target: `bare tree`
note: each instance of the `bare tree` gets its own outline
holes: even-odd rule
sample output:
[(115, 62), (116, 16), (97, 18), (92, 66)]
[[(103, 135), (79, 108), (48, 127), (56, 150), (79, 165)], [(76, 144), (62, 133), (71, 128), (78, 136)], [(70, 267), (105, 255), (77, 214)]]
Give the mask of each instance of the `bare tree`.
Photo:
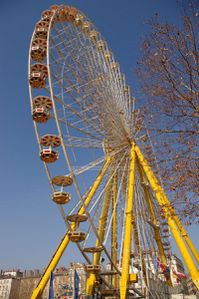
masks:
[(164, 185), (178, 212), (186, 222), (188, 224), (198, 222), (199, 212), (199, 147), (199, 42), (199, 9), (196, 1), (186, 1), (186, 7), (181, 3), (182, 13), (180, 25), (170, 24), (161, 22), (156, 14), (149, 22), (151, 31), (145, 39), (142, 45), (142, 51), (136, 72), (139, 78), (142, 90), (146, 97), (144, 105), (146, 106), (145, 120), (155, 147), (156, 154)]

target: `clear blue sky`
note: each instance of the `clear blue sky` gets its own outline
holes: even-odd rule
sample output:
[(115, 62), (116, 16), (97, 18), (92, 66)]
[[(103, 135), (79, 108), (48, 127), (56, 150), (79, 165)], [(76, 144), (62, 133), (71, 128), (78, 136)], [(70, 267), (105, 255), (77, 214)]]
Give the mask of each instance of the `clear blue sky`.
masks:
[[(0, 183), (1, 187), (0, 200), (0, 268), (5, 269), (15, 267), (26, 269), (42, 268), (47, 264), (65, 230), (64, 225), (57, 208), (49, 199), (50, 195), (50, 190), (43, 166), (38, 156), (38, 150), (31, 117), (29, 101), (27, 77), (27, 67), (29, 43), (34, 26), (39, 19), (42, 12), (55, 2), (48, 0), (43, 1), (38, 0), (0, 0), (0, 34), (1, 38), (0, 55), (0, 131), (1, 146), (0, 151)], [(137, 86), (133, 72), (139, 53), (140, 42), (147, 30), (146, 20), (152, 16), (155, 12), (159, 12), (162, 18), (169, 21), (178, 21), (179, 13), (175, 0), (80, 0), (76, 0), (65, 2), (58, 0), (57, 4), (67, 4), (75, 6), (81, 10), (93, 21), (108, 43), (120, 63), (122, 71), (126, 74), (127, 80), (132, 89)], [(61, 264), (65, 265), (71, 260), (75, 260), (76, 250), (64, 253)], [(190, 234), (198, 247), (197, 229), (193, 228)]]

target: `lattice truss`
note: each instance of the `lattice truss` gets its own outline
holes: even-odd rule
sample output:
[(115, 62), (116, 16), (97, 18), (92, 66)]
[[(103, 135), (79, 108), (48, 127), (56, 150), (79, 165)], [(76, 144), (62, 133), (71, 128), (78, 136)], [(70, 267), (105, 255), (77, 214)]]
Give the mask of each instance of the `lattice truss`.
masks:
[[(164, 281), (169, 281), (164, 274), (160, 274), (157, 265), (158, 258), (165, 266), (169, 263), (170, 249), (170, 230), (167, 223), (168, 213), (168, 204), (158, 202), (155, 189), (151, 187), (150, 177), (145, 174), (148, 168), (151, 172), (150, 164), (158, 177), (158, 169), (155, 162), (155, 156), (151, 142), (139, 111), (135, 109), (135, 101), (117, 62), (102, 36), (84, 14), (76, 9), (66, 6), (52, 6), (50, 10), (43, 12), (41, 19), (35, 26), (30, 46), (29, 65), (29, 81), (32, 115), (39, 148), (39, 154), (45, 168), (52, 192), (52, 200), (57, 204), (67, 228), (67, 232), (33, 294), (32, 298), (39, 298), (49, 278), (50, 273), (54, 268), (69, 242), (75, 242), (86, 261), (86, 269), (88, 273), (87, 286), (87, 294), (92, 294), (96, 291), (103, 293), (110, 291), (113, 296), (118, 296), (120, 287), (120, 298), (126, 298), (128, 289), (135, 298), (146, 293), (149, 275)], [(147, 158), (146, 167), (141, 166), (144, 158), (137, 145), (142, 148)], [(138, 148), (133, 159), (132, 148)], [(133, 189), (132, 195), (130, 188), (131, 184)], [(130, 288), (133, 282), (135, 287)]]

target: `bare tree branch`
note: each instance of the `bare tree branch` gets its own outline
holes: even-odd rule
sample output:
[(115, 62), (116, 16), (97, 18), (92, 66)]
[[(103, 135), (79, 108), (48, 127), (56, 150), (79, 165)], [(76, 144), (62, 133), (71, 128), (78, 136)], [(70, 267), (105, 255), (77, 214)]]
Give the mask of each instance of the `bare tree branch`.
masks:
[(186, 4), (182, 13), (180, 27), (174, 24), (162, 23), (157, 15), (149, 21), (151, 31), (145, 39), (142, 45), (142, 52), (136, 72), (140, 82), (142, 91), (146, 96), (144, 101), (145, 111), (145, 124), (152, 133), (152, 140), (154, 145), (158, 163), (161, 164), (160, 170), (164, 185), (178, 211), (180, 216), (186, 223), (199, 222), (199, 209), (198, 205), (199, 199), (199, 124), (198, 120), (199, 116), (199, 10), (196, 0), (189, 0)]

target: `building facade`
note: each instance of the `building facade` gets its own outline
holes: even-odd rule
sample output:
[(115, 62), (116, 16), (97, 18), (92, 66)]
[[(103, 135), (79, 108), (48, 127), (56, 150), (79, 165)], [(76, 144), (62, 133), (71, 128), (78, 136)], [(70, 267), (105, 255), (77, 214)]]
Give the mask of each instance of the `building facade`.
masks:
[(175, 254), (171, 256), (171, 264), (170, 269), (171, 267), (171, 278), (173, 286), (181, 286), (184, 294), (188, 294), (187, 282), (187, 278), (183, 264), (181, 260)]
[(6, 271), (1, 270), (0, 273), (0, 299), (19, 299), (20, 277), (21, 278), (23, 275), (23, 273), (18, 270), (4, 270)]
[[(84, 265), (79, 263), (71, 263), (68, 268), (61, 267), (56, 269), (53, 274), (54, 277), (53, 282), (54, 295), (54, 299), (63, 299), (67, 298), (68, 299), (73, 298), (74, 276), (74, 271), (76, 270), (79, 277), (79, 293), (80, 295), (85, 293), (86, 275)], [(37, 285), (41, 277), (42, 273), (38, 270), (27, 270), (23, 272), (23, 277), (17, 278), (2, 278), (6, 281), (0, 284), (2, 292), (2, 296), (0, 292), (0, 299), (30, 299), (33, 291)], [(49, 295), (49, 281), (43, 292), (42, 299), (48, 299)], [(11, 289), (12, 284), (12, 290), (15, 290), (14, 297), (12, 296)], [(14, 287), (16, 283), (12, 280), (18, 281), (17, 287)]]
[(86, 279), (87, 277), (84, 265), (82, 263), (78, 263), (74, 262), (69, 264), (71, 265), (68, 267), (68, 271), (69, 283), (71, 289), (73, 289), (74, 285), (74, 275), (75, 271), (76, 271), (79, 277), (79, 295), (85, 295), (86, 289)]
[(10, 278), (4, 277), (6, 278), (0, 278), (0, 299), (19, 299), (19, 293), (20, 283), (20, 279), (18, 278)]

